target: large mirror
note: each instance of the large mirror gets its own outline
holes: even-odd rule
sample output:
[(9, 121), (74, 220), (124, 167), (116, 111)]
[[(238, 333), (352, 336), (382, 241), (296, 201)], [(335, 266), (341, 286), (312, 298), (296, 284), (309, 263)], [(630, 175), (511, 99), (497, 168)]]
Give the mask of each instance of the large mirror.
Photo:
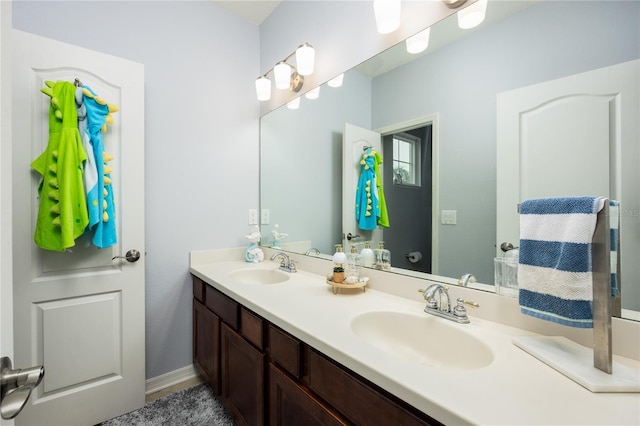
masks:
[[(302, 99), (298, 110), (282, 107), (263, 116), (261, 120), (261, 208), (269, 211), (269, 224), (262, 224), (263, 245), (273, 245), (271, 232), (276, 227), (288, 237), (278, 242), (284, 249), (303, 253), (311, 247), (331, 256), (337, 243), (364, 245), (362, 240), (343, 240), (342, 216), (343, 134), (346, 123), (365, 129), (377, 130), (384, 134), (431, 124), (432, 143), (427, 174), (433, 178), (429, 198), (412, 205), (397, 203), (388, 206), (391, 225), (383, 238), (394, 231), (394, 217), (405, 223), (428, 224), (431, 253), (423, 254), (429, 264), (425, 275), (414, 263), (407, 262), (405, 250), (392, 253), (392, 271), (451, 282), (469, 273), (473, 274), (484, 289), (491, 289), (494, 281), (493, 258), (498, 254), (496, 236), (497, 174), (496, 153), (496, 99), (500, 93), (638, 59), (640, 55), (640, 34), (637, 3), (621, 1), (500, 1), (489, 2), (486, 22), (474, 30), (458, 30), (455, 14), (431, 28), (429, 48), (420, 55), (408, 55), (403, 43), (346, 72), (341, 87), (321, 86), (318, 100)], [(638, 273), (625, 274), (623, 269), (622, 317), (637, 319), (640, 308), (640, 281)], [(622, 252), (622, 264), (636, 265), (640, 235), (623, 232), (621, 238), (633, 241), (636, 248), (629, 253)], [(622, 207), (623, 223), (637, 227), (639, 206), (635, 201)]]

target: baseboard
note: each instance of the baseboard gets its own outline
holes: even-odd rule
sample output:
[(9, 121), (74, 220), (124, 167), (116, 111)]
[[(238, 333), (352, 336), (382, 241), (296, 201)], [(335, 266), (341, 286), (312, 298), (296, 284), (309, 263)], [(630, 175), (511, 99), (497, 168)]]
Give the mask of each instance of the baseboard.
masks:
[(145, 383), (145, 394), (147, 395), (164, 389), (182, 382), (199, 376), (199, 374), (192, 364), (182, 368), (169, 372), (153, 378), (147, 379)]

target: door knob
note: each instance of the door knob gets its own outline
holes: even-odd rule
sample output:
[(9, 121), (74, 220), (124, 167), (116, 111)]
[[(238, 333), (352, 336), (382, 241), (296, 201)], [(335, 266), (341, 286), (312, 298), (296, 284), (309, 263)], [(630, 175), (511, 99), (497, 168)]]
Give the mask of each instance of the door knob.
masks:
[(512, 243), (508, 242), (505, 242), (501, 243), (500, 247), (503, 252), (506, 252), (515, 248)]
[(112, 261), (116, 259), (124, 259), (131, 263), (138, 261), (141, 255), (139, 251), (135, 249), (131, 249), (124, 255), (126, 256), (113, 256)]
[(11, 360), (7, 357), (2, 357), (0, 361), (0, 381), (1, 385), (0, 392), (0, 413), (2, 418), (8, 420), (15, 418), (24, 407), (32, 391), (41, 381), (44, 375), (44, 366), (38, 366), (25, 369), (12, 369)]

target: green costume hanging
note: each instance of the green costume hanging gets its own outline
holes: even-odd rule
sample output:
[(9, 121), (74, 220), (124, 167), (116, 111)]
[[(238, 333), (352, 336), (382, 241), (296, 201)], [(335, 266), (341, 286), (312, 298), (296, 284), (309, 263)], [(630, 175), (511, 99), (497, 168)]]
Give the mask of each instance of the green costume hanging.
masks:
[(89, 222), (83, 180), (83, 164), (87, 158), (78, 129), (77, 116), (75, 101), (75, 86), (70, 82), (58, 81), (51, 87), (52, 95), (49, 117), (49, 140), (46, 150), (30, 165), (43, 177), (38, 189), (40, 201), (34, 238), (35, 243), (40, 247), (47, 250), (62, 251), (75, 245), (75, 239), (83, 234)]

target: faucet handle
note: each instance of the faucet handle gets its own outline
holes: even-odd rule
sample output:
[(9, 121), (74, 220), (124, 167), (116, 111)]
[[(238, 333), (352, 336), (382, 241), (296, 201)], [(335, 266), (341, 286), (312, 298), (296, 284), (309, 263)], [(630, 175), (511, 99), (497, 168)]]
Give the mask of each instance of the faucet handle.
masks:
[(457, 298), (457, 303), (453, 310), (453, 315), (457, 316), (455, 317), (465, 318), (467, 317), (467, 313), (466, 309), (464, 305), (464, 300), (461, 298)]
[(475, 302), (467, 301), (461, 298), (457, 298), (457, 303), (453, 310), (453, 313), (456, 317), (465, 318), (467, 317), (467, 311), (465, 307), (465, 304), (474, 308), (478, 308), (479, 304)]

